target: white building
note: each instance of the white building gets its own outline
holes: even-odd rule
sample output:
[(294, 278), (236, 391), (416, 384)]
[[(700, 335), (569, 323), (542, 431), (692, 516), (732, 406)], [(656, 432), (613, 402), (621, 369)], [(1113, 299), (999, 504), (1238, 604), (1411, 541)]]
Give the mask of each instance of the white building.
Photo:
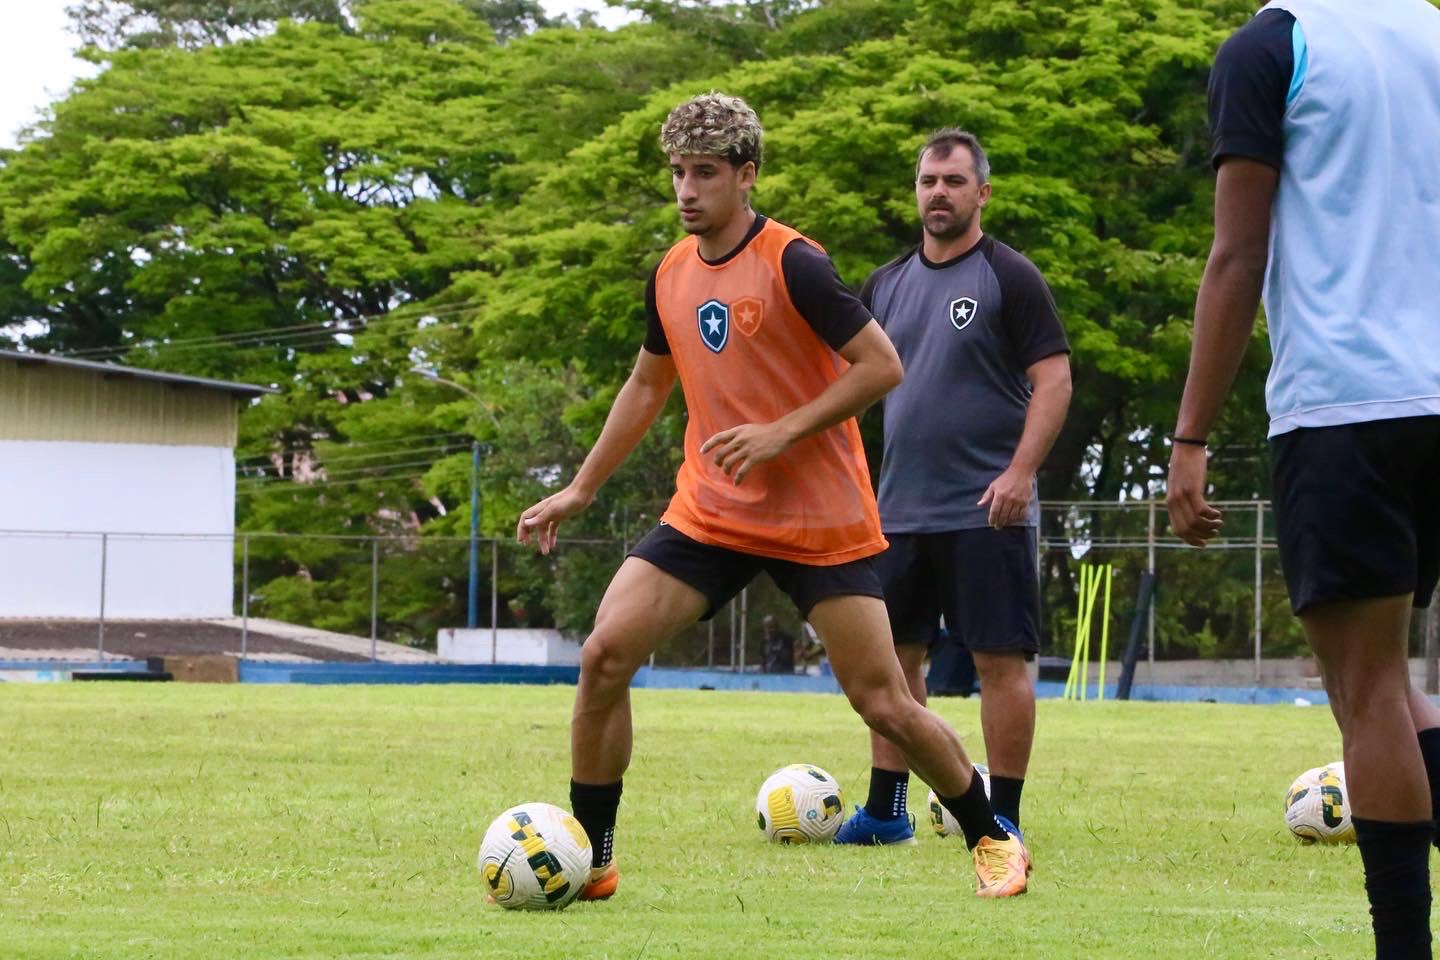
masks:
[(103, 598), (105, 618), (192, 618), (232, 616), (234, 588), (235, 445), (241, 404), (272, 390), (261, 387), (0, 349), (0, 618), (99, 617)]

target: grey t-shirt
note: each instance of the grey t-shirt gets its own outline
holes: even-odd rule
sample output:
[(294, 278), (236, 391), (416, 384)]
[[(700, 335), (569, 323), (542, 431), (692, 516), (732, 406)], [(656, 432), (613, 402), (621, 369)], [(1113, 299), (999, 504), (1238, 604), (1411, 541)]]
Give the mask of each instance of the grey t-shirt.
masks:
[[(878, 493), (882, 525), (886, 534), (934, 532), (985, 527), (989, 508), (976, 505), (986, 488), (1009, 465), (1022, 434), (1032, 388), (1025, 371), (1037, 361), (1069, 350), (1053, 297), (1037, 267), (1013, 249), (986, 236), (967, 252), (944, 263), (929, 263), (918, 248), (877, 269), (862, 286), (861, 297), (893, 342), (905, 367), (905, 380), (883, 402), (884, 446)], [(1038, 525), (1038, 503), (1033, 500), (1023, 526)]]

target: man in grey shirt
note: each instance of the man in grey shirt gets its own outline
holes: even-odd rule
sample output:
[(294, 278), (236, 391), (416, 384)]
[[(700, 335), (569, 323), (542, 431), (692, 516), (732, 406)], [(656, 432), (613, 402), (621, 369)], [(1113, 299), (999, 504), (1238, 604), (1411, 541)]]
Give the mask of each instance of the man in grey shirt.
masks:
[[(1034, 692), (1026, 662), (1038, 652), (1037, 500), (1035, 475), (1063, 424), (1071, 392), (1068, 346), (1052, 295), (1038, 269), (1026, 257), (982, 233), (979, 214), (991, 196), (988, 159), (975, 136), (953, 127), (935, 132), (918, 154), (915, 196), (924, 231), (921, 245), (874, 271), (860, 295), (895, 345), (906, 369), (906, 381), (884, 399), (884, 447), (879, 500), (882, 525), (891, 547), (877, 561), (899, 657), (914, 698), (925, 703), (924, 660), (943, 617), (949, 632), (973, 652), (981, 689), (981, 714), (995, 814), (1017, 836), (1021, 793), (1034, 737)], [(868, 800), (836, 835), (839, 843), (914, 843), (913, 825), (906, 813), (908, 770), (902, 751), (882, 737), (872, 735), (872, 774)]]

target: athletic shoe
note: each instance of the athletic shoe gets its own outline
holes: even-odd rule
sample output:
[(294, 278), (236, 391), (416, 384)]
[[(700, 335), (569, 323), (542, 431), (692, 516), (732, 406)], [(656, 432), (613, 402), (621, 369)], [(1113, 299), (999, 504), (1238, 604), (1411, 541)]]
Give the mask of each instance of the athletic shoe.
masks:
[(577, 900), (595, 901), (608, 899), (617, 892), (619, 880), (619, 874), (617, 865), (613, 860), (605, 866), (591, 869), (587, 883), (578, 895)]
[(1029, 855), (1024, 845), (1016, 835), (1010, 834), (1004, 841), (983, 836), (973, 851), (973, 855), (978, 883), (977, 896), (984, 898), (995, 898), (1019, 895), (1026, 892), (1030, 863)]
[(857, 806), (853, 815), (839, 829), (833, 842), (837, 844), (870, 845), (914, 845), (918, 843), (914, 834), (915, 817), (911, 814), (889, 819), (874, 818), (863, 807)]
[[(1025, 845), (1025, 831), (1016, 826), (1007, 819), (996, 813), (994, 821), (1003, 827), (1007, 833), (1015, 838), (1020, 839), (1021, 846)], [(1030, 861), (1030, 848), (1025, 846), (1025, 874), (1030, 874), (1032, 865)]]

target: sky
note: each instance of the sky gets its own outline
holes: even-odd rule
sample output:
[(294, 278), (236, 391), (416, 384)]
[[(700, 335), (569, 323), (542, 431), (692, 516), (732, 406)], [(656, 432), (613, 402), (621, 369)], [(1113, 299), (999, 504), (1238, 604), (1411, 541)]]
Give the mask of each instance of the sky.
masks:
[[(0, 116), (0, 147), (14, 147), (19, 129), (38, 120), (42, 109), (63, 96), (77, 78), (94, 75), (97, 67), (72, 56), (77, 41), (67, 30), (68, 22), (63, 9), (76, 0), (0, 0)], [(614, 26), (626, 19), (624, 13), (606, 8), (602, 0), (541, 0), (548, 14), (557, 15), (587, 9), (596, 10), (601, 25)]]

